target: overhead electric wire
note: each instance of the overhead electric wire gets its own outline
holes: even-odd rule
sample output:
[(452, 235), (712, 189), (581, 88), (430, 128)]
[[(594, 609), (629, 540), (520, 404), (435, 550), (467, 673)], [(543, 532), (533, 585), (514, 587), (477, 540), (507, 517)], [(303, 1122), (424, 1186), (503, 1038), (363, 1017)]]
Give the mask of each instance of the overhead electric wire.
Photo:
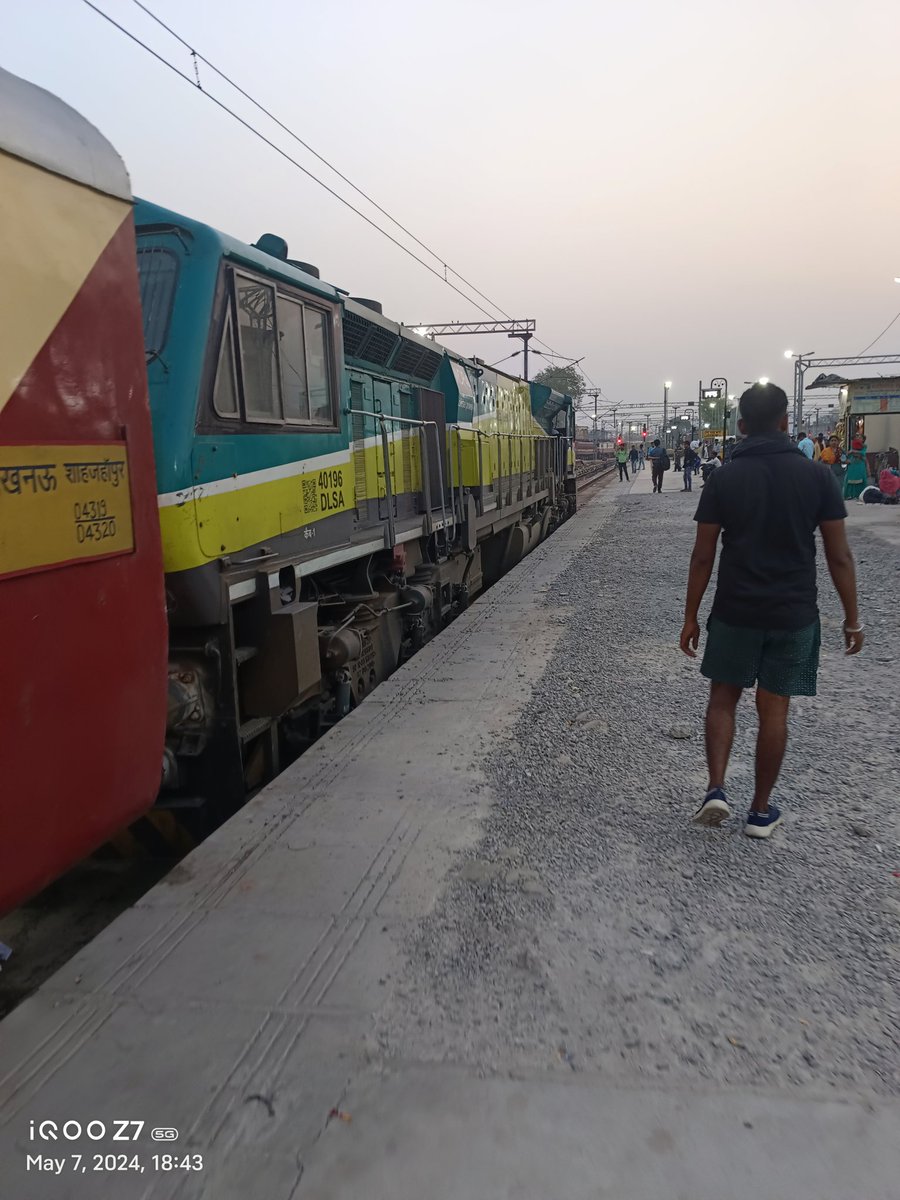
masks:
[(857, 357), (859, 357), (863, 355), (882, 338), (900, 317), (900, 312), (898, 312), (881, 333), (867, 346), (863, 350), (859, 351)]
[(215, 96), (201, 87), (175, 65), (114, 19), (90, 0), (83, 0), (83, 3), (185, 81), (233, 118), (240, 124), (335, 198), (454, 291), (489, 319), (496, 320), (496, 315), (484, 308), (423, 259), (304, 166), (244, 118)]
[(424, 250), (435, 258), (441, 265), (484, 301), (495, 308), (508, 320), (512, 319), (504, 309), (448, 264), (445, 257), (435, 251), (328, 160), (222, 70), (202, 54), (158, 16), (141, 0), (131, 0), (134, 4), (182, 45), (195, 58), (201, 62), (230, 86), (299, 144), (333, 172), (345, 183)]
[[(193, 56), (196, 79), (193, 79), (90, 0), (82, 0), (88, 7), (210, 100), (244, 127), (408, 255), (484, 315), (496, 321), (496, 313), (489, 312), (447, 278), (449, 272), (479, 297), (511, 321), (508, 312), (447, 263), (443, 256), (436, 252), (337, 168), (229, 76), (198, 51), (140, 0), (132, 0), (135, 5), (184, 47)], [(442, 274), (290, 155), (253, 125), (202, 86), (196, 64), (199, 60), (336, 175), (445, 268)], [(576, 356), (561, 356), (552, 346), (535, 336), (533, 341), (558, 357), (569, 357), (574, 363)], [(593, 388), (593, 382), (584, 370), (580, 372)]]

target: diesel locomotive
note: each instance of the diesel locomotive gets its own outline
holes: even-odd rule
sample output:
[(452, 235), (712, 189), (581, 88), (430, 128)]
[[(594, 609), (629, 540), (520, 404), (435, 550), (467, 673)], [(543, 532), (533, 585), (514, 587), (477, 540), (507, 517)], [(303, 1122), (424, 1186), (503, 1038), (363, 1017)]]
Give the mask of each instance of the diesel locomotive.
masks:
[[(28, 238), (3, 230), (5, 263), (19, 263), (22, 336), (1, 332), (7, 358), (16, 353), (17, 382), (0, 409), (0, 541), (0, 602), (12, 621), (15, 649), (2, 697), (13, 718), (0, 731), (17, 786), (0, 807), (24, 815), (1, 845), (0, 908), (36, 888), (154, 801), (203, 826), (217, 822), (353, 707), (478, 594), (523, 557), (575, 509), (572, 400), (468, 359), (383, 316), (379, 305), (324, 282), (313, 265), (291, 258), (284, 238), (266, 233), (251, 246), (148, 202), (130, 204), (127, 177), (113, 149), (88, 125), (90, 142), (57, 136), (65, 121), (82, 120), (52, 97), (6, 75), (3, 87), (32, 141), (11, 146), (8, 119), (0, 136), (0, 164), (13, 173), (11, 196)], [(61, 241), (79, 248), (80, 265), (52, 307), (37, 302), (47, 279), (35, 274), (35, 246), (45, 249), (44, 276), (62, 271), (56, 252)], [(15, 172), (29, 171), (59, 197), (36, 207)], [(109, 174), (84, 178), (103, 150)], [(41, 138), (68, 151), (63, 160), (42, 152)], [(76, 215), (96, 207), (89, 235)]]

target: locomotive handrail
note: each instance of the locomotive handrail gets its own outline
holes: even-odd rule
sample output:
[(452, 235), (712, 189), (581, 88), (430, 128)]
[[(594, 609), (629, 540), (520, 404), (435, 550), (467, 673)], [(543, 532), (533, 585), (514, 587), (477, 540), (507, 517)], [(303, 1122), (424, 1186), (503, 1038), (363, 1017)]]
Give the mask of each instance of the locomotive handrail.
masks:
[[(452, 433), (457, 432), (457, 465), (459, 500), (458, 509), (460, 525), (464, 523), (462, 507), (463, 486), (462, 442), (459, 435), (464, 432), (472, 434), (478, 438), (490, 438), (492, 433), (469, 426), (463, 426), (459, 424), (453, 424), (448, 427)], [(483, 515), (483, 461), (481, 451), (481, 441), (477, 442), (478, 450), (478, 459), (479, 515)], [(455, 503), (455, 492), (451, 475), (451, 496), (454, 497), (453, 503)]]
[[(510, 440), (509, 452), (510, 488), (512, 487), (513, 468), (511, 439), (552, 442), (558, 436), (553, 433), (510, 433), (498, 430), (486, 431), (473, 428), (470, 431), (484, 437), (498, 439), (498, 476), (500, 483), (497, 494), (497, 506), (500, 511), (505, 507), (503, 498), (502, 475), (502, 437)], [(520, 456), (519, 485), (521, 490), (521, 478), (524, 472), (524, 465)], [(479, 485), (482, 486), (481, 457), (479, 452)], [(461, 427), (454, 425), (449, 428), (457, 429)]]
[[(380, 423), (383, 458), (385, 471), (385, 488), (388, 517), (388, 532), (391, 549), (396, 543), (396, 534), (393, 510), (393, 495), (391, 481), (389, 455), (389, 440), (385, 422), (389, 422), (416, 427), (420, 430), (420, 448), (423, 483), (423, 495), (428, 506), (426, 514), (429, 534), (433, 531), (433, 521), (431, 515), (430, 479), (425, 445), (421, 443), (421, 433), (429, 427), (433, 428), (435, 436), (437, 468), (442, 517), (442, 526), (445, 542), (449, 547), (446, 508), (444, 498), (440, 442), (437, 422), (418, 419), (397, 417), (390, 414), (378, 413), (369, 410), (349, 408), (345, 411), (350, 415), (358, 415), (376, 420)], [(456, 536), (456, 519), (454, 513), (451, 538)]]
[[(568, 446), (563, 453), (563, 457), (561, 465), (562, 469), (560, 473), (563, 479), (568, 478)], [(573, 443), (574, 445), (575, 438), (561, 432), (556, 432), (555, 436), (558, 442)]]

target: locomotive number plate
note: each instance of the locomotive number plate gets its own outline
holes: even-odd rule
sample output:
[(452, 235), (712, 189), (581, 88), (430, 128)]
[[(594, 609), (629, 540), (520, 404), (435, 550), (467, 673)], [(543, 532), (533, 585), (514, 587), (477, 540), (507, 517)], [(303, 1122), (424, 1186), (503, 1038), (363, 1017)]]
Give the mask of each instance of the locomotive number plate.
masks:
[(55, 566), (127, 553), (134, 547), (127, 451), (124, 441), (95, 444), (0, 445), (0, 577), (45, 570)]

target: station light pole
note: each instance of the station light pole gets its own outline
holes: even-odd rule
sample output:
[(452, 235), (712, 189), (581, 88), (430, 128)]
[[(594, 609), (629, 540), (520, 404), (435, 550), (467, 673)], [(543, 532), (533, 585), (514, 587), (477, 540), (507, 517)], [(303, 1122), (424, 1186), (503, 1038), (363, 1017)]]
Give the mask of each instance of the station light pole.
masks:
[(793, 428), (792, 432), (796, 435), (802, 422), (802, 410), (803, 388), (805, 371), (810, 364), (803, 361), (809, 359), (815, 352), (805, 352), (798, 354), (789, 349), (784, 352), (785, 358), (794, 360), (793, 412), (792, 417)]
[(662, 427), (664, 435), (664, 442), (668, 441), (666, 432), (668, 424), (668, 395), (672, 385), (671, 381), (664, 382), (664, 401)]

